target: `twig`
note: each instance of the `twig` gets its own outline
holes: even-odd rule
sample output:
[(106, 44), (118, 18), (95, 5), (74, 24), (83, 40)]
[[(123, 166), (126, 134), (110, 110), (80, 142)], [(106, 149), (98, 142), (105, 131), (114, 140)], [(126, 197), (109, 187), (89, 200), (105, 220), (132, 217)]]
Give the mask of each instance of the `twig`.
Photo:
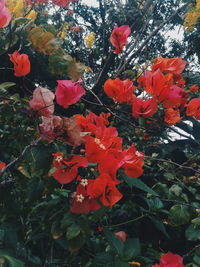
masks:
[(5, 166), (0, 172), (0, 176), (1, 175), (4, 173), (10, 168), (23, 157), (27, 150), (34, 146), (36, 146), (41, 139), (40, 137), (39, 139), (38, 139), (34, 141), (29, 145), (26, 146), (18, 157)]
[(177, 15), (178, 12), (182, 10), (186, 7), (188, 6), (189, 2), (187, 3), (183, 6), (178, 9), (174, 12), (162, 23), (155, 29), (139, 47), (127, 60), (121, 67), (118, 72), (118, 73), (122, 73), (121, 72), (125, 67), (138, 53), (142, 51), (142, 50), (153, 36), (155, 36), (159, 31), (161, 29), (173, 18)]
[(156, 161), (170, 163), (168, 164), (172, 164), (180, 168), (188, 169), (193, 171), (199, 174), (200, 174), (200, 171), (196, 170), (193, 168), (188, 166), (184, 166), (170, 160), (169, 160), (154, 158), (150, 156), (145, 156), (145, 158)]
[(119, 226), (128, 224), (139, 220), (145, 217), (148, 217), (150, 215), (148, 214), (144, 214), (146, 215), (142, 215), (134, 219), (128, 221), (113, 225), (103, 226), (106, 227), (118, 227)]

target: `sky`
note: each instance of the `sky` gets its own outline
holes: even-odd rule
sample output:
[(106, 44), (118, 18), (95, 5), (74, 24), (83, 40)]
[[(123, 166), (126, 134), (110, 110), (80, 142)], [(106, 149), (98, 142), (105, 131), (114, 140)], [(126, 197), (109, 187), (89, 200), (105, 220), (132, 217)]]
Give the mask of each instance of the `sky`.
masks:
[(86, 4), (91, 6), (98, 7), (99, 5), (97, 0), (82, 0), (82, 3)]

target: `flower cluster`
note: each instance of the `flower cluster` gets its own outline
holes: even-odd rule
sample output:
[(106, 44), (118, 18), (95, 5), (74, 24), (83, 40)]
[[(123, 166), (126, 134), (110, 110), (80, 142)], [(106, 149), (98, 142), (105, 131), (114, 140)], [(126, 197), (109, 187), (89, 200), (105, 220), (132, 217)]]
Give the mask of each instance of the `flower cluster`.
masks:
[(3, 28), (7, 26), (10, 22), (12, 17), (10, 12), (6, 6), (6, 2), (5, 0), (1, 0), (0, 3), (0, 28)]
[[(123, 81), (118, 78), (113, 80), (109, 79), (104, 83), (104, 92), (115, 101), (119, 103), (125, 102), (132, 105), (132, 116), (137, 119), (139, 117), (148, 118), (153, 116), (157, 111), (160, 104), (164, 110), (164, 120), (168, 125), (173, 125), (181, 120), (180, 112), (187, 106), (186, 113), (187, 116), (195, 116), (196, 119), (200, 119), (200, 98), (194, 98), (188, 104), (189, 95), (184, 88), (185, 82), (181, 74), (185, 67), (186, 63), (182, 58), (165, 58), (159, 57), (155, 59), (150, 71), (145, 71), (143, 75), (138, 80), (138, 88), (134, 86), (131, 80), (127, 79)], [(194, 85), (190, 87), (190, 92), (196, 92), (199, 87)], [(142, 93), (136, 96), (134, 91), (138, 92), (137, 88)]]
[[(99, 209), (101, 207), (96, 200), (98, 199), (104, 206), (109, 206), (111, 207), (121, 199), (122, 195), (116, 187), (120, 182), (117, 178), (117, 172), (119, 168), (123, 168), (127, 176), (135, 178), (141, 176), (143, 172), (143, 164), (144, 154), (140, 152), (136, 151), (134, 144), (129, 148), (125, 150), (122, 149), (122, 138), (119, 137), (115, 127), (108, 127), (109, 122), (108, 121), (109, 114), (102, 113), (99, 117), (93, 113), (89, 113), (86, 117), (79, 115), (73, 116), (77, 119), (77, 123), (81, 130), (81, 131), (85, 133), (84, 139), (85, 149), (84, 148), (85, 157), (77, 155), (70, 156), (69, 158), (63, 158), (63, 154), (60, 152), (55, 153), (54, 156), (53, 164), (56, 169), (53, 175), (56, 180), (62, 184), (68, 183), (75, 179), (78, 179), (78, 185), (75, 193), (72, 198), (72, 206), (71, 211), (75, 213), (86, 213), (90, 211)], [(97, 177), (93, 177), (93, 179), (81, 179), (77, 171), (77, 167), (87, 167), (88, 162), (95, 163), (99, 174)]]

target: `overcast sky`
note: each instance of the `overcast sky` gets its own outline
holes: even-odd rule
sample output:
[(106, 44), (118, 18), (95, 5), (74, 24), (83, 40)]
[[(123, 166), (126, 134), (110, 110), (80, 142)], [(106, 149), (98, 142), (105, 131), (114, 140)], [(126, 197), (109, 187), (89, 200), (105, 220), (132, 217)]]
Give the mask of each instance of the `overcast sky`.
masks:
[(82, 0), (82, 3), (92, 6), (97, 7), (98, 5), (98, 4), (97, 0)]

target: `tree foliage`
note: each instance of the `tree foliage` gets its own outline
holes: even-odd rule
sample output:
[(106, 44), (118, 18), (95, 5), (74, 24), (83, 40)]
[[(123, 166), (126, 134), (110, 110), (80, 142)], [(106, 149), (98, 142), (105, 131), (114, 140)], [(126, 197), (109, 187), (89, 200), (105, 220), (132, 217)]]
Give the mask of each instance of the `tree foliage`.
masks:
[[(160, 265), (167, 252), (180, 255), (171, 257), (177, 261), (183, 258), (184, 267), (196, 267), (200, 265), (200, 198), (199, 187), (200, 175), (199, 162), (200, 130), (199, 71), (199, 30), (198, 11), (199, 1), (152, 0), (134, 0), (118, 1), (98, 0), (98, 7), (87, 6), (80, 1), (8, 0), (5, 9), (0, 10), (0, 175), (0, 265), (18, 267), (26, 266), (117, 267), (139, 266), (150, 267), (160, 261)], [(176, 32), (184, 33), (181, 39), (171, 37)], [(148, 84), (148, 75), (152, 75), (152, 88)], [(169, 88), (172, 96), (165, 95)], [(0, 6), (5, 4), (0, 0)]]

